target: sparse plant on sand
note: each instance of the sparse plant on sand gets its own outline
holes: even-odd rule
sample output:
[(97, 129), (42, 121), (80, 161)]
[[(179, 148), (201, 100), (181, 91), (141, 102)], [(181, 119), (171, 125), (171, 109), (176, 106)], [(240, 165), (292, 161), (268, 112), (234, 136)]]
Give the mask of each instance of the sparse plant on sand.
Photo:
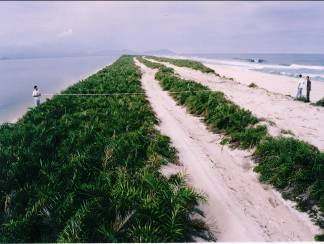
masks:
[(257, 88), (258, 86), (254, 83), (253, 82), (249, 84), (248, 87), (253, 88)]
[(319, 100), (315, 103), (316, 106), (320, 106), (324, 107), (324, 98), (323, 98)]

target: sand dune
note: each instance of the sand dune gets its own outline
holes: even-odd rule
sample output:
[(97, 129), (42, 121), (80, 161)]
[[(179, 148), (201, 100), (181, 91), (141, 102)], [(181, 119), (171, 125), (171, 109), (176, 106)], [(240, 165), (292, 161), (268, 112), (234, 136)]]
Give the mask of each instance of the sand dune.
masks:
[[(153, 109), (160, 121), (159, 129), (164, 134), (170, 137), (173, 144), (178, 151), (179, 160), (182, 165), (179, 169), (185, 173), (189, 184), (199, 191), (204, 192), (208, 198), (207, 203), (201, 206), (206, 215), (206, 219), (219, 241), (311, 241), (318, 230), (311, 222), (305, 213), (301, 213), (291, 207), (291, 203), (283, 200), (280, 194), (269, 186), (260, 184), (256, 175), (252, 170), (252, 162), (248, 151), (230, 149), (228, 146), (219, 145), (220, 136), (208, 131), (204, 124), (197, 118), (187, 113), (186, 109), (178, 105), (160, 86), (154, 77), (156, 71), (148, 68), (136, 60), (136, 64), (142, 69), (142, 84)], [(178, 170), (179, 167), (171, 166), (163, 169), (165, 174)]]
[[(269, 133), (274, 136), (282, 135), (287, 136), (293, 136), (316, 146), (321, 150), (324, 150), (324, 129), (323, 125), (324, 117), (324, 108), (315, 106), (294, 100), (282, 94), (269, 91), (263, 88), (249, 88), (247, 85), (248, 82), (240, 83), (236, 81), (232, 81), (220, 78), (212, 74), (208, 74), (187, 68), (177, 66), (167, 63), (162, 63), (170, 67), (172, 67), (178, 75), (185, 79), (193, 80), (207, 86), (212, 90), (223, 92), (227, 98), (241, 107), (250, 110), (257, 118), (265, 120), (269, 129)], [(270, 81), (259, 81), (258, 85), (261, 87), (267, 87)], [(287, 88), (288, 81), (281, 80), (281, 87)], [(232, 77), (231, 72), (225, 75)], [(149, 61), (156, 62), (154, 60)]]

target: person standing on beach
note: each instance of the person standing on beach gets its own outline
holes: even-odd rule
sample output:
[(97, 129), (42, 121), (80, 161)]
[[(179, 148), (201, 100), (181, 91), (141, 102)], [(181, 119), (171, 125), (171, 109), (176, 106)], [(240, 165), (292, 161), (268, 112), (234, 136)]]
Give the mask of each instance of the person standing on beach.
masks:
[(300, 79), (298, 84), (297, 91), (296, 99), (297, 99), (301, 97), (302, 97), (302, 93), (304, 85), (304, 78), (303, 80), (301, 73), (299, 76), (299, 80)]
[(307, 92), (306, 95), (306, 101), (309, 102), (310, 102), (310, 97), (311, 85), (311, 81), (309, 76), (307, 76), (306, 91)]
[(34, 89), (32, 95), (33, 99), (34, 97), (35, 105), (38, 106), (40, 105), (40, 99), (41, 93), (39, 91), (37, 86), (35, 84)]

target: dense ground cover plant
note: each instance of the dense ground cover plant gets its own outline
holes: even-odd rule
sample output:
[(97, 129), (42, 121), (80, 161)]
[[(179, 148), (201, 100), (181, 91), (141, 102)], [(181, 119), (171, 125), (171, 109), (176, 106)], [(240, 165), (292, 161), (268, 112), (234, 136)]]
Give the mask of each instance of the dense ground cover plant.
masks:
[[(192, 81), (185, 80), (181, 79), (175, 75), (173, 69), (167, 68), (161, 64), (151, 62), (142, 58), (139, 60), (149, 67), (154, 68), (160, 68), (156, 75), (156, 79), (160, 81), (161, 86), (166, 90), (179, 93), (171, 94), (181, 105), (185, 105), (191, 113), (203, 117), (205, 122), (215, 131), (225, 132), (230, 138), (227, 142), (237, 142), (244, 148), (255, 146), (256, 150), (254, 156), (257, 165), (255, 169), (260, 175), (260, 180), (272, 184), (283, 193), (284, 197), (297, 202), (300, 209), (309, 213), (320, 227), (324, 229), (324, 153), (319, 151), (317, 148), (302, 141), (292, 138), (274, 138), (267, 135), (267, 130), (263, 126), (254, 127), (258, 121), (250, 112), (240, 108), (236, 105), (225, 99), (223, 93), (219, 92), (212, 92), (206, 87)], [(317, 235), (316, 240), (324, 240), (324, 235)], [(317, 210), (315, 206), (319, 206)], [(183, 93), (185, 91), (191, 91)]]
[[(30, 111), (15, 124), (4, 124), (0, 126), (0, 242), (177, 242), (191, 240), (192, 235), (201, 233), (206, 227), (200, 220), (190, 218), (202, 196), (186, 186), (184, 181), (178, 174), (167, 179), (158, 172), (161, 165), (176, 162), (176, 151), (171, 147), (169, 138), (162, 135), (153, 127), (158, 123), (144, 95), (125, 96), (56, 96)], [(140, 83), (140, 73), (130, 56), (123, 56), (112, 65), (67, 89), (62, 93), (106, 93), (143, 92)]]
[(185, 67), (190, 68), (201, 71), (201, 72), (206, 73), (212, 73), (218, 76), (213, 69), (207, 67), (200, 62), (191, 60), (183, 59), (174, 59), (162, 57), (149, 56), (149, 58), (162, 62), (167, 62), (175, 65), (181, 67)]
[(267, 130), (265, 126), (255, 125), (258, 123), (258, 119), (251, 114), (251, 112), (241, 108), (225, 98), (223, 93), (209, 90), (207, 87), (192, 81), (184, 80), (176, 76), (172, 68), (168, 68), (162, 64), (154, 63), (140, 57), (139, 60), (149, 67), (152, 68), (159, 68), (159, 70), (156, 74), (156, 78), (164, 89), (175, 93), (170, 94), (182, 105), (185, 105), (191, 113), (203, 117), (205, 122), (209, 125), (212, 130), (216, 132), (222, 132), (227, 136), (226, 140), (233, 144), (237, 145), (243, 148), (249, 148), (255, 146), (266, 134)]
[[(319, 215), (316, 222), (324, 229), (324, 153), (319, 151), (317, 148), (301, 141), (291, 138), (269, 138), (257, 146), (255, 154), (257, 165), (254, 170), (260, 173), (260, 180), (273, 184), (275, 187), (283, 192), (283, 196), (289, 199), (295, 200), (298, 204), (299, 208), (304, 211), (308, 211), (312, 215)], [(319, 211), (312, 209), (315, 205), (319, 207)]]

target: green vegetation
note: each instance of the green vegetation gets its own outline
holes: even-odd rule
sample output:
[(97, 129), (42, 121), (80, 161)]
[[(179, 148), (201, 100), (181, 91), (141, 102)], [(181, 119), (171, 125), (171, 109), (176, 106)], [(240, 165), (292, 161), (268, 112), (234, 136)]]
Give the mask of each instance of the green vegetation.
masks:
[(297, 98), (297, 102), (298, 101), (306, 103), (308, 102), (305, 96), (301, 96)]
[(315, 103), (316, 106), (320, 106), (324, 107), (324, 98), (323, 98), (319, 100)]
[[(291, 138), (268, 138), (264, 142), (258, 145), (256, 149), (255, 156), (257, 164), (255, 171), (260, 173), (260, 180), (271, 183), (278, 189), (282, 191), (284, 197), (294, 200), (298, 203), (298, 207), (304, 211), (308, 211), (312, 214), (318, 214), (312, 208), (315, 204), (319, 207), (323, 218), (324, 208), (324, 153), (320, 151), (315, 147), (298, 140)], [(324, 220), (319, 220), (322, 218), (318, 218), (318, 223), (322, 229), (324, 227)]]
[(183, 59), (174, 59), (162, 57), (149, 56), (148, 58), (156, 60), (160, 62), (167, 62), (180, 67), (185, 67), (190, 68), (201, 71), (201, 72), (206, 73), (213, 73), (218, 76), (220, 75), (216, 74), (214, 70), (209, 68), (205, 66), (200, 62), (191, 60)]
[[(162, 65), (150, 62), (144, 59), (139, 60), (149, 67), (160, 68), (156, 74), (156, 78), (164, 89), (173, 92), (179, 92), (181, 93), (171, 94), (181, 105), (185, 105), (191, 113), (203, 117), (205, 122), (216, 132), (225, 132), (229, 137), (222, 141), (222, 144), (235, 142), (243, 148), (256, 146), (255, 160), (258, 164), (254, 170), (260, 173), (260, 180), (272, 184), (283, 193), (284, 197), (297, 202), (300, 209), (307, 212), (313, 217), (321, 228), (324, 228), (324, 153), (313, 146), (293, 138), (273, 138), (267, 135), (267, 129), (262, 126), (256, 126), (258, 119), (253, 116), (250, 112), (243, 109), (225, 99), (223, 93), (210, 91), (207, 87), (201, 85), (193, 81), (184, 80), (175, 76), (173, 70)], [(324, 240), (324, 235), (320, 235), (315, 238), (318, 240)], [(313, 207), (319, 206), (318, 211)]]
[(187, 81), (175, 76), (173, 69), (168, 68), (161, 64), (154, 63), (142, 58), (138, 59), (149, 67), (152, 68), (159, 68), (155, 78), (160, 81), (161, 86), (166, 90), (178, 93), (172, 93), (172, 95), (181, 105), (185, 105), (192, 114), (203, 117), (205, 121), (214, 132), (221, 132), (228, 136), (225, 140), (226, 140), (235, 145), (245, 148), (249, 148), (254, 146), (266, 135), (267, 131), (266, 126), (255, 125), (260, 121), (248, 111), (241, 108), (225, 98), (223, 93), (211, 91), (206, 87), (193, 81)]
[[(184, 181), (178, 174), (168, 179), (159, 174), (159, 168), (163, 165), (176, 162), (176, 151), (171, 147), (169, 138), (162, 135), (153, 127), (158, 123), (144, 95), (129, 96), (56, 96), (29, 112), (16, 124), (5, 124), (0, 126), (0, 242), (178, 242), (190, 240), (192, 236), (207, 228), (200, 220), (190, 218), (198, 203), (203, 200), (202, 196), (186, 186)], [(118, 61), (86, 79), (67, 89), (64, 93), (104, 93), (143, 92), (140, 83), (140, 73), (130, 56), (123, 56)]]

